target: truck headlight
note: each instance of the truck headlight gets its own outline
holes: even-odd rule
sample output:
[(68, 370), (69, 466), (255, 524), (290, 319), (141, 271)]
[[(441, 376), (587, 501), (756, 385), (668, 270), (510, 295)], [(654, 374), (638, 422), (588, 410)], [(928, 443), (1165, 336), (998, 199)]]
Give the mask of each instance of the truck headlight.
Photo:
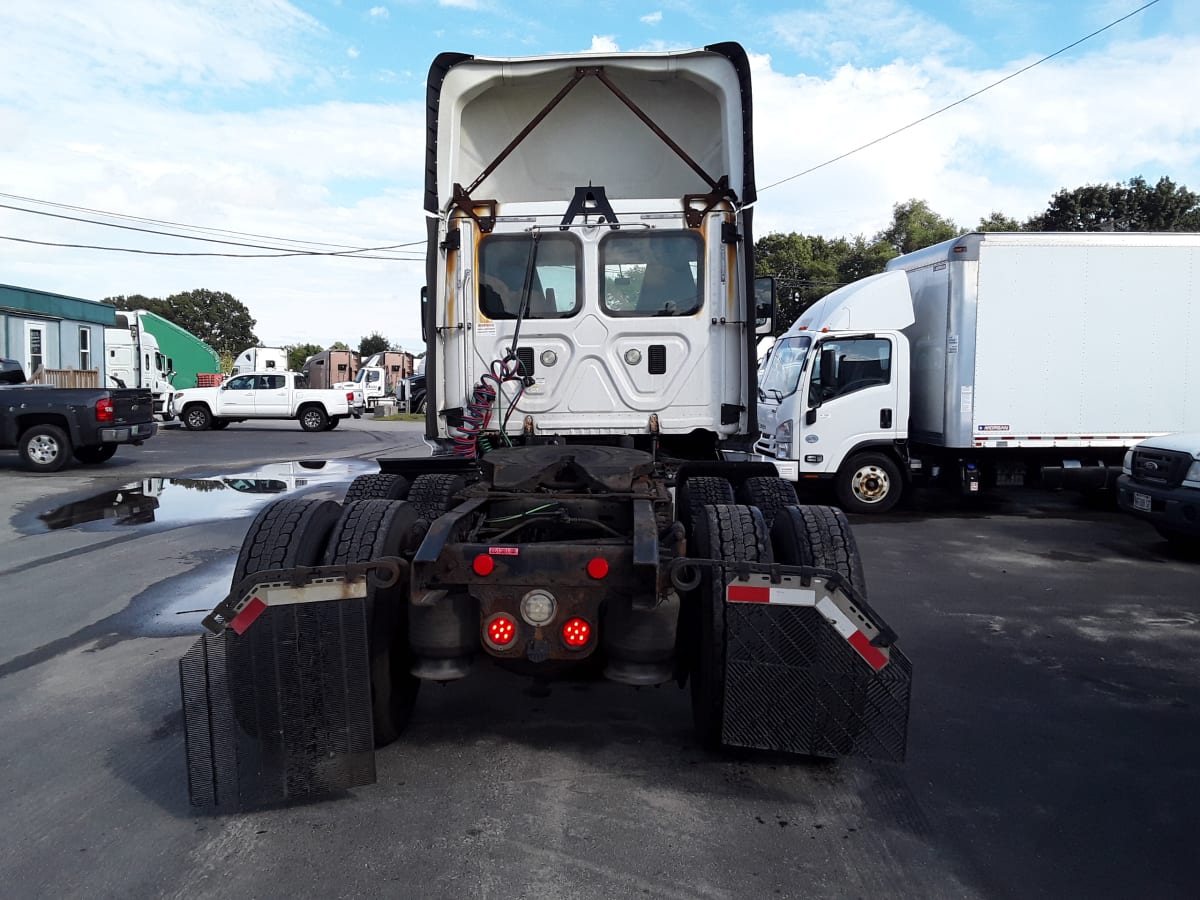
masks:
[(1200, 460), (1194, 460), (1184, 477), (1184, 480), (1189, 482), (1200, 483)]
[(775, 435), (776, 443), (776, 457), (790, 458), (792, 455), (792, 440), (793, 432), (792, 421), (789, 419), (778, 424)]
[(1122, 468), (1122, 473), (1126, 475), (1132, 475), (1132, 468), (1133, 450), (1131, 449), (1126, 451), (1123, 459)]

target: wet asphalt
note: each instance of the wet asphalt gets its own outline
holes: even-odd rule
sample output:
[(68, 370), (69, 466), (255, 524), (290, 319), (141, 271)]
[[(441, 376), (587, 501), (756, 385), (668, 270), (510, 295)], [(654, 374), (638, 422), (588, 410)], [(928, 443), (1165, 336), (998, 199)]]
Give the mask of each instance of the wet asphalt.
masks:
[(224, 593), (243, 534), (256, 510), (278, 495), (340, 499), (348, 483), (382, 455), (424, 455), (418, 425), (364, 420), (311, 436), (289, 423), (245, 424), (199, 435), (169, 428), (142, 448), (124, 448), (105, 466), (35, 477), (20, 470), (14, 453), (0, 458), (0, 699), (0, 879), (11, 897), (560, 897), (564, 898), (945, 897), (1194, 897), (1191, 853), (1200, 824), (1200, 560), (1173, 554), (1149, 527), (1106, 506), (1065, 495), (1018, 491), (983, 507), (963, 508), (933, 494), (885, 519), (854, 521), (873, 603), (896, 632), (915, 669), (908, 762), (891, 766), (854, 761), (814, 764), (763, 753), (709, 754), (695, 745), (686, 692), (586, 682), (541, 686), (491, 669), (447, 686), (425, 685), (407, 736), (377, 754), (378, 783), (320, 802), (225, 816), (188, 807), (176, 663), (198, 635), (199, 620)]

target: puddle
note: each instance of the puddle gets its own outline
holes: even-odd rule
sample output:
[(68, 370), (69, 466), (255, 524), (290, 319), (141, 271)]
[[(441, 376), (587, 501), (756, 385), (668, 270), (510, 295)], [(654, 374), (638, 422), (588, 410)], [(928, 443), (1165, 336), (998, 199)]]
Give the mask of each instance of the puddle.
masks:
[(251, 515), (259, 508), (279, 496), (327, 485), (347, 482), (365, 471), (377, 471), (377, 467), (358, 461), (337, 461), (274, 462), (243, 473), (181, 478), (148, 478), (67, 503), (37, 516), (44, 529), (53, 530), (90, 525), (89, 530), (135, 526), (148, 524), (179, 525), (214, 519), (235, 518)]

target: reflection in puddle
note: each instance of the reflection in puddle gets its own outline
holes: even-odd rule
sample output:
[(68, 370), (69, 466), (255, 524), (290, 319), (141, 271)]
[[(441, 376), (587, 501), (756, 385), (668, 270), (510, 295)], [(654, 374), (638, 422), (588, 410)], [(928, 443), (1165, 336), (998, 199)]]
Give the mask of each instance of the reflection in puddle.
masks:
[(278, 495), (318, 486), (350, 481), (363, 465), (352, 461), (305, 461), (269, 464), (249, 472), (201, 478), (149, 478), (63, 505), (38, 516), (47, 529), (54, 530), (95, 522), (116, 526), (129, 526), (153, 523), (178, 524), (221, 518), (233, 518), (248, 515)]

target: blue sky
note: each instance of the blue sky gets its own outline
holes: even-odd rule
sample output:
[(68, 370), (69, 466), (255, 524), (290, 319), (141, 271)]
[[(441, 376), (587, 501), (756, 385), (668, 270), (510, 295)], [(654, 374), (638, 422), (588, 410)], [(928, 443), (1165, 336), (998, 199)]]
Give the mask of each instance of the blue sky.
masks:
[[(776, 182), (914, 121), (1136, 10), (1145, 0), (976, 0), (970, 3), (857, 0), (743, 3), (471, 0), (8, 0), (0, 3), (0, 193), (206, 228), (334, 244), (375, 246), (422, 240), (424, 78), (433, 55), (445, 49), (496, 57), (599, 50), (665, 50), (736, 39), (753, 58), (759, 184)], [(1162, 0), (1094, 39), (886, 142), (760, 194), (756, 228), (837, 236), (875, 233), (889, 222), (892, 204), (917, 196), (965, 227), (996, 209), (1021, 219), (1040, 211), (1059, 188), (1163, 175), (1200, 192), (1200, 106), (1191, 98), (1200, 75), (1200, 5), (1193, 0)], [(0, 242), (0, 282), (96, 299), (118, 293), (166, 294), (198, 287), (229, 291), (247, 304), (266, 343), (350, 341), (376, 330), (409, 347), (419, 344), (415, 305), (423, 276), (415, 261), (174, 258)], [(0, 208), (0, 234), (43, 241), (176, 250), (206, 249), (202, 245)], [(62, 208), (0, 197), (0, 203), (47, 212)], [(83, 216), (126, 225), (131, 220)]]

